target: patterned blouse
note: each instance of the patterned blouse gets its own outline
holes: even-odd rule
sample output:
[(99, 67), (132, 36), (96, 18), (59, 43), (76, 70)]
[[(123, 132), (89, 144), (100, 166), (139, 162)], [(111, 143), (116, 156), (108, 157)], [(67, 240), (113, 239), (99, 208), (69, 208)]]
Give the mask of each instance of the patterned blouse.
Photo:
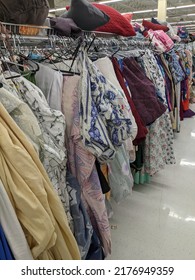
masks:
[(116, 151), (126, 139), (130, 138), (132, 133), (132, 125), (130, 111), (130, 107), (123, 92), (117, 89), (103, 76), (99, 70), (86, 55), (84, 51), (80, 54), (81, 76), (79, 88), (80, 104), (80, 120), (82, 140), (85, 147), (98, 158), (99, 161), (104, 162), (114, 158)]

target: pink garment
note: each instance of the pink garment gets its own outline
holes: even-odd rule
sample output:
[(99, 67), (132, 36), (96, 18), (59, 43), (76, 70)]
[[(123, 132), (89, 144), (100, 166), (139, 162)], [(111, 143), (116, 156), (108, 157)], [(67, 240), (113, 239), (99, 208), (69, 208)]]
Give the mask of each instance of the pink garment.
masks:
[(111, 251), (111, 241), (110, 228), (105, 203), (105, 199), (101, 189), (101, 187), (97, 171), (95, 166), (95, 162), (96, 158), (88, 151), (85, 148), (82, 143), (80, 132), (79, 104), (78, 87), (80, 76), (70, 76), (68, 77), (64, 77), (64, 82), (62, 100), (62, 111), (65, 116), (67, 129), (66, 132), (66, 144), (68, 159), (68, 164), (71, 172), (77, 179), (81, 186), (82, 190), (82, 198), (91, 220), (94, 229), (99, 236), (103, 246), (106, 257)]
[(164, 48), (164, 52), (168, 52), (169, 51), (174, 47), (174, 43), (170, 37), (162, 30), (158, 30), (154, 31), (150, 29), (148, 32), (149, 35), (153, 42), (156, 47), (163, 51)]

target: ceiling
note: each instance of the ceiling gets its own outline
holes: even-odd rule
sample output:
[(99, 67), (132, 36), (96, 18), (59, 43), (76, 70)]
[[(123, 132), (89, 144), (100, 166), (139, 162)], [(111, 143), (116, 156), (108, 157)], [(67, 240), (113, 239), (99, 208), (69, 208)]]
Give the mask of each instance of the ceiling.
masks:
[[(186, 25), (189, 30), (195, 30), (195, 0), (167, 0), (167, 8), (181, 6), (194, 5), (194, 7), (189, 7), (178, 9), (173, 9), (167, 10), (167, 21), (175, 25), (178, 23), (183, 22), (182, 25)], [(158, 0), (123, 0), (118, 2), (106, 4), (109, 5), (117, 10), (121, 13), (136, 12), (133, 16), (133, 20), (137, 20), (141, 21), (142, 18), (149, 19), (152, 17), (157, 17), (157, 11), (150, 12), (136, 13), (138, 11), (149, 10), (158, 8)], [(49, 0), (50, 2), (51, 8), (63, 8), (68, 5), (70, 5), (71, 0)], [(102, 2), (99, 0), (88, 0), (91, 2)], [(64, 11), (60, 11), (62, 12), (57, 12), (58, 15)]]

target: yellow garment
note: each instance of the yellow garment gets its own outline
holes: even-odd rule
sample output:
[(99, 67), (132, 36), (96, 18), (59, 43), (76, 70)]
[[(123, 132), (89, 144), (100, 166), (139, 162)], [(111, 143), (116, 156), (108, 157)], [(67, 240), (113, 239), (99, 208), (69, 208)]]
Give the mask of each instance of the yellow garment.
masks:
[[(107, 182), (109, 183), (108, 176), (108, 168), (107, 164), (101, 164), (101, 170)], [(109, 200), (110, 200), (111, 196), (111, 191), (109, 191), (109, 192), (105, 194), (106, 199)]]
[(103, 174), (107, 182), (108, 182), (108, 168), (107, 164), (101, 164), (100, 167)]
[(6, 191), (15, 210), (18, 218), (22, 226), (34, 259), (80, 259), (80, 253), (76, 242), (68, 225), (67, 218), (60, 200), (55, 192), (45, 171), (33, 147), (24, 134), (9, 115), (0, 102), (0, 176)]

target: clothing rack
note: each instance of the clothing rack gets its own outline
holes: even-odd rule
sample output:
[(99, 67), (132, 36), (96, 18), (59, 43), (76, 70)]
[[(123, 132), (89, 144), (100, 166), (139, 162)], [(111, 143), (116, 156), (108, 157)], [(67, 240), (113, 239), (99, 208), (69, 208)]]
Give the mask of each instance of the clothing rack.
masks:
[[(35, 45), (48, 45), (48, 42), (50, 45), (59, 44), (65, 45), (68, 44), (73, 44), (76, 39), (69, 37), (64, 37), (56, 35), (55, 30), (49, 27), (45, 26), (38, 26), (19, 24), (15, 24), (3, 22), (1, 24), (5, 27), (8, 32), (7, 33), (9, 37), (9, 41), (15, 44), (19, 44), (20, 46)], [(123, 50), (129, 46), (137, 46), (142, 48), (151, 46), (150, 40), (146, 39), (141, 40), (136, 38), (130, 37), (123, 37), (113, 33), (109, 33), (94, 31), (87, 31), (83, 30), (81, 37), (86, 39), (85, 40), (90, 44), (92, 40), (96, 47), (99, 46), (105, 47), (105, 45), (109, 47), (119, 47)], [(26, 29), (26, 35), (25, 33), (23, 29)], [(29, 35), (28, 32), (32, 34), (34, 35)]]

